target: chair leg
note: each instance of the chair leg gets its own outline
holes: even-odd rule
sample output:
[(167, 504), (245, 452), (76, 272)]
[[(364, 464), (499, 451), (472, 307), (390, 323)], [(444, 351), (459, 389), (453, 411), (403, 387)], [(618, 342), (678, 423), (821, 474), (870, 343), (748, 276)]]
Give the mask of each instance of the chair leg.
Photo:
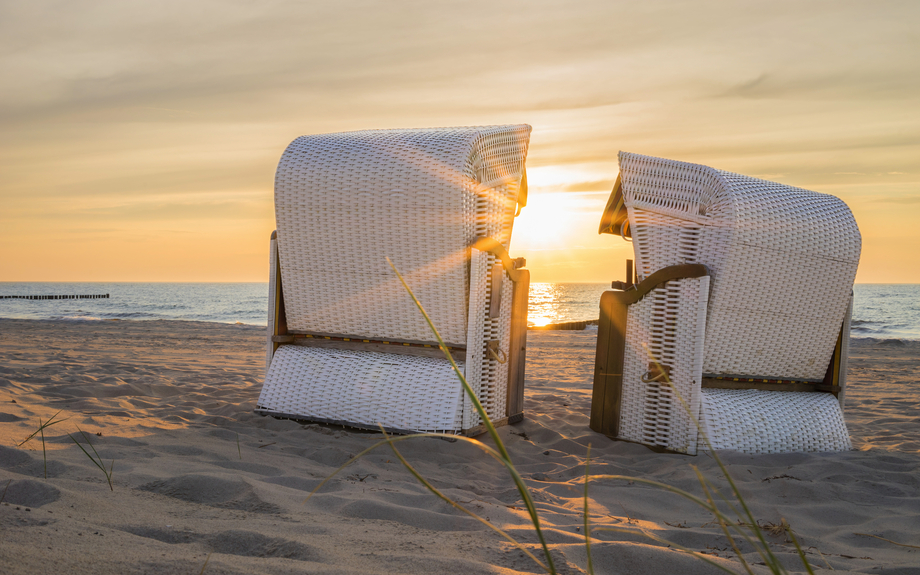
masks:
[(590, 420), (589, 426), (593, 430), (615, 439), (619, 432), (620, 407), (622, 388), (626, 333), (627, 310), (630, 298), (628, 292), (607, 291), (602, 294), (600, 304), (600, 313)]
[(527, 318), (530, 276), (530, 271), (520, 268), (518, 280), (514, 282), (512, 301), (511, 328), (507, 398), (507, 411), (508, 423), (515, 423), (523, 419), (527, 325)]
[(266, 362), (266, 372), (269, 368), (274, 355), (280, 343), (273, 341), (273, 336), (288, 335), (287, 324), (283, 295), (279, 253), (278, 252), (277, 232), (272, 232), (270, 243), (270, 272), (269, 279), (268, 312)]
[(853, 298), (851, 294), (846, 315), (845, 315), (834, 351), (822, 384), (817, 389), (833, 393), (838, 400), (842, 411), (844, 411), (849, 341), (853, 304)]

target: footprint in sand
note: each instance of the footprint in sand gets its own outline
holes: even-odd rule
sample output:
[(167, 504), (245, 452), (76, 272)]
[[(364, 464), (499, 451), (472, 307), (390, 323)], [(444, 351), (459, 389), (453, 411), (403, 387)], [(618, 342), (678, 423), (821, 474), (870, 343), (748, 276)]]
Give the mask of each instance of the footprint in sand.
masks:
[(178, 500), (220, 508), (240, 510), (257, 513), (279, 513), (283, 510), (276, 505), (263, 501), (255, 492), (252, 486), (241, 478), (227, 478), (201, 474), (191, 474), (148, 483), (137, 488), (141, 490), (161, 494)]
[(27, 479), (10, 482), (6, 489), (5, 496), (3, 502), (11, 504), (25, 506), (31, 508), (37, 508), (50, 503), (57, 501), (61, 495), (59, 490), (51, 486), (41, 482)]

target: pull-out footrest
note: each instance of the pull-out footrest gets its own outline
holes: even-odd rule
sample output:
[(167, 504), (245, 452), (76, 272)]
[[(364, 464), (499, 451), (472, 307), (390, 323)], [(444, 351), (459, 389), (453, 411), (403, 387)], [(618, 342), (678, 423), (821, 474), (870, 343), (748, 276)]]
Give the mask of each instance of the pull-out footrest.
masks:
[[(754, 454), (765, 453), (845, 451), (852, 448), (839, 402), (832, 394), (819, 392), (788, 392), (745, 389), (703, 389), (700, 415), (701, 425), (714, 449), (732, 449)], [(706, 445), (701, 440), (699, 448), (704, 450)]]
[[(282, 345), (276, 351), (267, 374), (256, 411), (261, 414), (339, 424), (377, 430), (381, 424), (385, 429), (398, 432), (462, 432), (463, 391), (459, 379), (447, 359), (392, 354), (388, 353)], [(464, 363), (457, 363), (462, 371)]]

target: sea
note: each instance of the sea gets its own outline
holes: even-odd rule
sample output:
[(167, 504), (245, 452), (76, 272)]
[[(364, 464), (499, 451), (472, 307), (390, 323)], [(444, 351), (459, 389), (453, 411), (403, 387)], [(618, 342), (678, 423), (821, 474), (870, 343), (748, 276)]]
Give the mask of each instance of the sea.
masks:
[[(72, 320), (77, 321), (119, 320), (180, 320), (257, 325), (267, 325), (267, 283), (60, 283), (0, 282), (0, 318)], [(855, 284), (854, 289), (854, 311), (850, 336), (860, 338), (920, 340), (920, 284)], [(535, 325), (597, 319), (599, 298), (610, 284), (578, 283), (532, 283), (530, 292), (529, 323)], [(74, 294), (109, 294), (107, 299), (90, 299), (31, 300), (2, 298), (13, 295), (70, 295)]]

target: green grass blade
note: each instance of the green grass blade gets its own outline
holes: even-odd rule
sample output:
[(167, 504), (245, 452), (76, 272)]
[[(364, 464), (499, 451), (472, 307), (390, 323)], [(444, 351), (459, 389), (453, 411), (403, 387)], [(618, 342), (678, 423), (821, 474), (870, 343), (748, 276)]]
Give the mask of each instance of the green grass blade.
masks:
[(109, 471), (105, 468), (101, 458), (98, 454), (87, 435), (77, 426), (78, 431), (83, 435), (85, 442), (89, 444), (95, 456), (95, 458), (81, 445), (79, 441), (70, 434), (68, 434), (71, 439), (104, 474), (110, 487), (110, 490), (114, 491), (112, 480), (112, 470), (114, 466), (114, 458)]
[[(771, 553), (768, 548), (766, 557), (761, 551), (761, 547), (757, 545), (736, 525), (727, 517), (713, 504), (681, 489), (659, 482), (631, 476), (613, 475), (599, 475), (590, 477), (591, 481), (598, 480), (621, 480), (630, 481), (656, 487), (683, 497), (712, 513), (720, 523), (724, 522), (726, 526), (730, 526), (736, 530), (765, 558), (765, 562), (775, 574), (785, 571), (777, 571), (767, 563), (767, 558)], [(741, 558), (743, 564), (746, 562)], [(779, 569), (783, 569), (780, 564)], [(597, 530), (601, 528), (594, 528)]]
[(12, 479), (13, 478), (9, 479), (7, 484), (4, 489), (3, 493), (0, 496), (0, 503), (2, 503), (5, 498), (8, 488), (11, 483)]
[[(304, 501), (304, 503), (314, 496), (321, 488), (341, 471), (372, 451), (384, 445), (392, 446), (397, 442), (420, 438), (435, 438), (450, 439), (468, 443), (480, 449), (505, 466), (511, 474), (513, 466), (494, 449), (475, 439), (467, 437), (441, 433), (422, 433), (418, 434), (395, 436), (390, 436), (365, 449), (350, 459), (321, 481), (311, 492)], [(519, 548), (533, 559), (541, 567), (548, 570), (546, 566), (523, 547)], [(410, 466), (404, 463), (409, 471), (425, 485), (424, 479)], [(487, 523), (490, 528), (498, 530), (495, 526)], [(518, 545), (516, 541), (508, 539)], [(464, 512), (471, 513), (463, 508)], [(507, 539), (511, 536), (504, 535)], [(403, 460), (400, 454), (399, 459)]]
[(465, 508), (448, 497), (426, 480), (401, 454), (396, 447), (395, 442), (388, 442), (393, 451), (397, 457), (411, 474), (430, 491), (441, 499), (457, 509), (465, 513), (491, 529), (514, 545), (545, 570), (549, 571), (548, 567), (535, 556), (520, 543), (503, 530), (494, 525), (477, 514)]
[(720, 469), (723, 475), (729, 484), (731, 490), (737, 500), (749, 522), (751, 529), (761, 544), (764, 551), (765, 561), (772, 572), (777, 574), (786, 573), (785, 569), (770, 547), (750, 509), (747, 505), (738, 488), (734, 482), (724, 464), (712, 448), (707, 438), (705, 438), (713, 457)]
[(38, 429), (17, 445), (19, 448), (37, 435), (43, 431), (43, 429), (59, 423), (61, 423), (70, 419), (69, 417), (61, 420), (53, 421), (63, 410), (62, 408), (48, 420), (43, 424), (41, 423), (41, 419), (39, 419), (40, 424)]
[(212, 554), (210, 553), (209, 553), (199, 573), (199, 575), (203, 575), (204, 572), (209, 562), (210, 558)]
[(591, 553), (589, 509), (588, 485), (590, 476), (589, 472), (590, 452), (591, 446), (589, 442), (585, 462), (585, 474), (583, 504), (583, 518), (585, 542), (587, 561), (587, 569), (588, 575), (594, 575), (593, 563)]
[(95, 456), (100, 462), (100, 466), (104, 472), (105, 468), (101, 463), (102, 460), (91, 441), (87, 434), (81, 430), (77, 426), (78, 431), (82, 434), (87, 443), (93, 451)]
[[(720, 513), (715, 515), (722, 531), (745, 570), (750, 575), (754, 575), (753, 571), (744, 558), (737, 544), (728, 527), (723, 515)], [(712, 495), (710, 488), (702, 474), (696, 466), (691, 465), (691, 467), (696, 474), (709, 504), (716, 509), (716, 504)], [(744, 533), (745, 538), (751, 543), (749, 539)], [(760, 552), (762, 558), (767, 559)], [(753, 543), (752, 547), (757, 548)]]
[(512, 477), (528, 511), (535, 530), (543, 548), (550, 574), (556, 572), (551, 554), (542, 531), (538, 513), (526, 485), (511, 463), (510, 457), (498, 433), (476, 395), (459, 369), (435, 325), (414, 293), (394, 264), (387, 257), (387, 261), (414, 302), (432, 331), (438, 342), (441, 350), (445, 355), (460, 380), (462, 387), (479, 415), (489, 434), (502, 456), (510, 465), (509, 467), (512, 471)]
[(503, 458), (510, 460), (509, 455), (495, 428), (475, 393), (469, 385), (456, 363), (448, 348), (430, 317), (412, 290), (394, 264), (387, 258), (388, 263), (394, 271), (402, 284), (424, 318), (439, 344), (441, 350), (450, 363), (454, 372), (458, 375), (464, 390), (483, 422), (490, 436), (496, 445)]
[[(81, 449), (91, 461), (105, 473), (106, 471), (104, 467), (90, 455), (88, 451), (81, 445), (79, 441), (74, 438), (71, 434), (68, 434), (77, 446)], [(85, 439), (85, 433), (84, 436)]]
[(44, 435), (43, 431), (45, 427), (41, 425), (41, 419), (39, 419), (40, 425), (39, 430), (41, 433), (41, 438), (43, 455), (44, 473), (44, 478), (47, 479), (47, 464), (46, 447)]
[(315, 487), (304, 501), (304, 504), (329, 481), (336, 475), (344, 469), (360, 459), (365, 455), (382, 446), (397, 442), (420, 438), (434, 438), (449, 439), (468, 443), (482, 450), (507, 467), (508, 467), (508, 462), (504, 460), (498, 452), (481, 442), (472, 438), (450, 434), (440, 433), (421, 433), (416, 434), (397, 436), (388, 436), (388, 439), (384, 439), (365, 449), (344, 463)]
[(809, 575), (815, 575), (813, 570), (804, 553), (791, 527), (784, 518), (781, 518), (781, 524), (785, 531), (791, 538), (801, 560)]
[(735, 483), (721, 459), (713, 448), (711, 443), (696, 414), (694, 414), (689, 405), (672, 383), (667, 373), (648, 348), (643, 344), (650, 360), (665, 374), (664, 381), (677, 397), (695, 425), (701, 438), (705, 443), (713, 459), (716, 463), (743, 511), (743, 515), (747, 518), (753, 532), (756, 537), (761, 543), (764, 554), (765, 562), (772, 572), (777, 574), (786, 573), (785, 569), (770, 547), (756, 521), (753, 514), (741, 494), (740, 490)]

